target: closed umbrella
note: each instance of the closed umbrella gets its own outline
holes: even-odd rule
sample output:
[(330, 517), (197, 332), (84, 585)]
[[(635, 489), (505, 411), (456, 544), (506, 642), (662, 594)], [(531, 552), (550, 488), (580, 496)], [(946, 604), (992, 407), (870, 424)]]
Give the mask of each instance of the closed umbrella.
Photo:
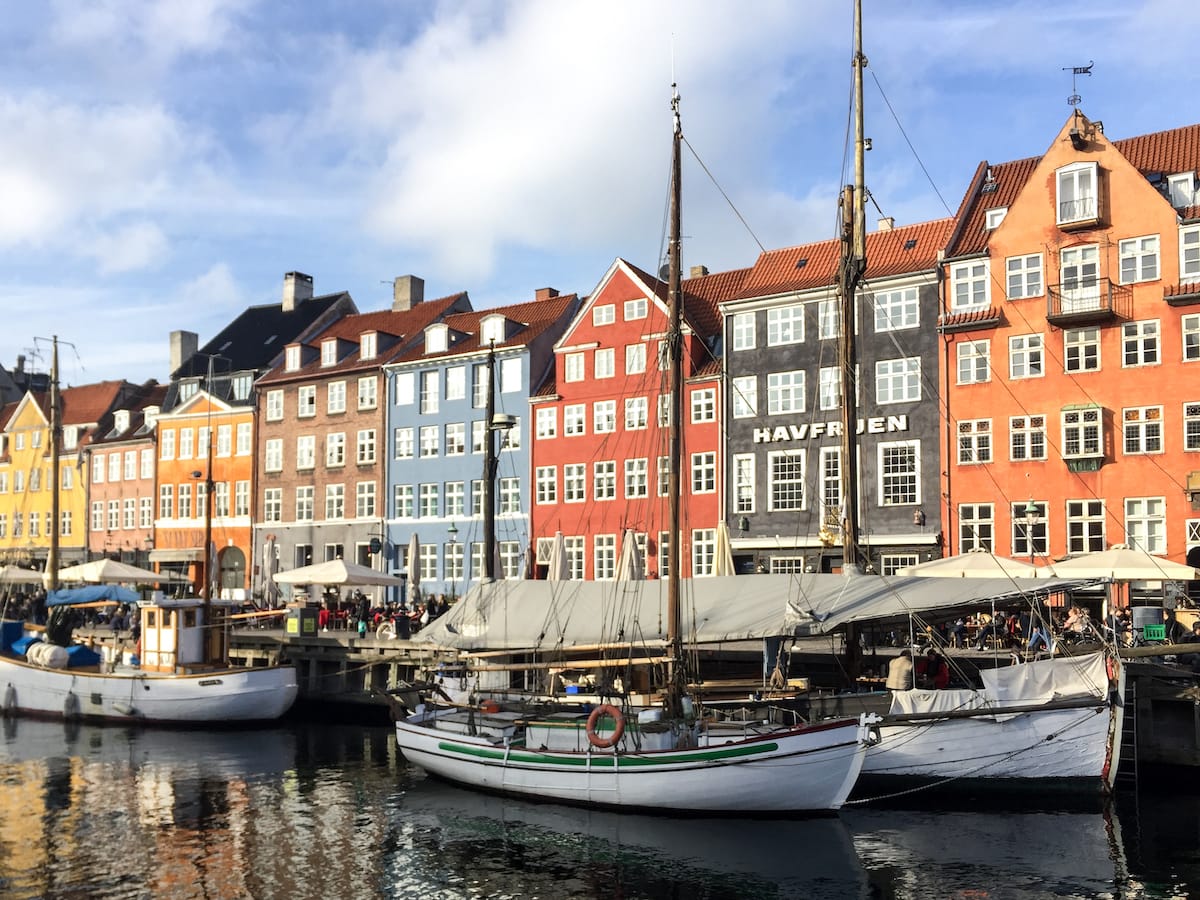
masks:
[(621, 548), (617, 563), (616, 576), (617, 581), (639, 581), (645, 578), (645, 569), (642, 555), (637, 545), (636, 535), (633, 529), (628, 528), (623, 531)]
[(735, 575), (730, 534), (726, 523), (723, 519), (718, 522), (716, 534), (713, 574), (717, 576), (730, 576)]
[(411, 537), (408, 548), (407, 568), (409, 591), (409, 596), (415, 599), (418, 595), (418, 588), (420, 581), (421, 568), (420, 563), (420, 546), (418, 534), (414, 532)]
[(569, 568), (565, 545), (565, 539), (561, 531), (556, 531), (552, 542), (547, 572), (547, 580), (554, 581), (564, 581), (569, 579)]

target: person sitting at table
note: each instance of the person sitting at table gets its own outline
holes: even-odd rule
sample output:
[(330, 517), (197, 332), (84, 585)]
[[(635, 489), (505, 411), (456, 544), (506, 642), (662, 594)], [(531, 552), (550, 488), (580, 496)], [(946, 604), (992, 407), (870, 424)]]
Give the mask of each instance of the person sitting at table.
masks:
[(986, 649), (987, 641), (993, 637), (998, 643), (1002, 643), (1006, 634), (1007, 618), (1003, 612), (997, 612), (995, 616), (990, 618), (982, 613), (979, 619), (988, 621), (978, 632), (975, 648), (978, 652)]
[(946, 662), (932, 646), (926, 652), (925, 657), (916, 663), (916, 681), (917, 687), (928, 689), (945, 689), (949, 682), (949, 670)]

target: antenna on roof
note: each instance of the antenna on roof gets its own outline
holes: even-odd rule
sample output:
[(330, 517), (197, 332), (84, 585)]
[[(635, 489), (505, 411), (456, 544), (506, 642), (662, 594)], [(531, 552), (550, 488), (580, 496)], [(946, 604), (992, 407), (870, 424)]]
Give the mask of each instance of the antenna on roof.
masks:
[(1073, 107), (1077, 108), (1081, 101), (1081, 97), (1077, 91), (1077, 76), (1084, 75), (1090, 76), (1092, 74), (1091, 70), (1094, 65), (1094, 61), (1089, 61), (1088, 66), (1076, 67), (1063, 67), (1063, 71), (1072, 71), (1072, 94), (1067, 100), (1068, 104)]

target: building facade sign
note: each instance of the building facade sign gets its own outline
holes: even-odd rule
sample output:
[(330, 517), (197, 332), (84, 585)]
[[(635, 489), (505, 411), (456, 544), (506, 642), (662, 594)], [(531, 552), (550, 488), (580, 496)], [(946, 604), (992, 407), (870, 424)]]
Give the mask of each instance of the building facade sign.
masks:
[[(821, 423), (807, 423), (755, 428), (753, 432), (753, 442), (757, 444), (790, 441), (798, 441), (823, 437), (842, 437), (842, 423), (838, 421)], [(856, 434), (879, 434), (909, 431), (909, 418), (907, 414), (864, 418), (858, 420)]]

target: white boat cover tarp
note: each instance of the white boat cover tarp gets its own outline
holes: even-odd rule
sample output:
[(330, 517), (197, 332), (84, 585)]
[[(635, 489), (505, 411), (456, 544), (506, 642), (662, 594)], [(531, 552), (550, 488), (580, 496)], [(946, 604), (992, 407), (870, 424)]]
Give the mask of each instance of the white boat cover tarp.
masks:
[[(1009, 602), (1063, 590), (1079, 583), (1053, 579), (957, 579), (827, 574), (769, 574), (685, 579), (680, 584), (685, 643), (710, 643), (829, 632), (849, 622), (961, 607), (988, 608), (992, 602)], [(553, 649), (613, 642), (630, 643), (661, 641), (667, 638), (667, 584), (662, 581), (554, 581), (512, 580), (474, 586), (458, 603), (419, 633), (416, 640), (459, 649)]]
[(1059, 657), (988, 670), (980, 671), (985, 694), (1000, 705), (1039, 703), (1085, 695), (1105, 697), (1109, 688), (1104, 655), (1098, 652), (1074, 657)]
[(981, 691), (966, 689), (928, 690), (917, 689), (909, 690), (893, 691), (890, 714), (919, 714), (939, 712), (948, 712), (981, 708), (984, 704), (985, 698)]

